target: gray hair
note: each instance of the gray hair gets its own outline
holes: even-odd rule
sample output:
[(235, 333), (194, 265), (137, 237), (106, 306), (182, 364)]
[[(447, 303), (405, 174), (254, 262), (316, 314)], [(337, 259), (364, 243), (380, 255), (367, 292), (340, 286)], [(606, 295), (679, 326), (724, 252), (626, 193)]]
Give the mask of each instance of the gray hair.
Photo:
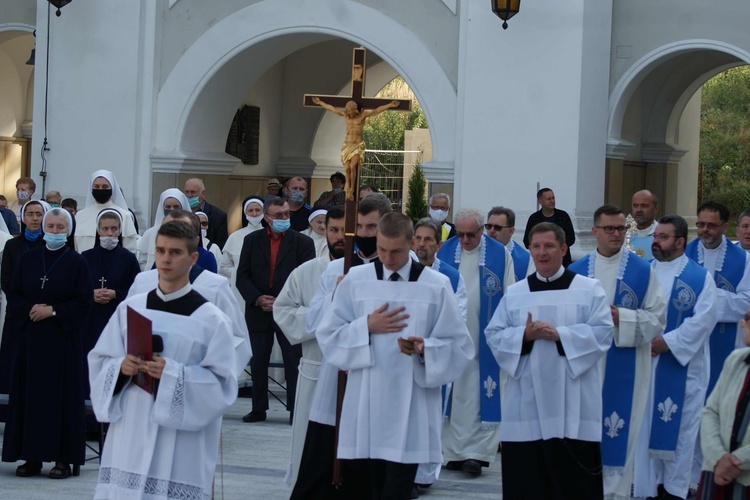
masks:
[(449, 209), (450, 209), (451, 205), (451, 200), (449, 195), (445, 193), (434, 193), (429, 199), (428, 204), (432, 204), (434, 200), (440, 198), (445, 199), (447, 200)]
[(421, 219), (416, 223), (414, 227), (414, 231), (421, 227), (427, 227), (435, 231), (435, 235), (436, 241), (440, 244), (442, 237), (442, 229), (436, 221), (430, 217), (426, 217)]
[(199, 178), (190, 178), (184, 183), (186, 184), (192, 181), (197, 182), (200, 187), (201, 191), (205, 191), (205, 186), (203, 180)]
[(481, 228), (484, 224), (485, 221), (484, 216), (479, 210), (472, 208), (462, 207), (455, 213), (454, 218), (454, 223), (458, 222), (459, 220), (472, 219), (476, 221), (477, 226)]
[(487, 217), (488, 219), (494, 215), (506, 215), (506, 224), (509, 226), (515, 226), (515, 214), (512, 209), (506, 207), (500, 206), (496, 206), (491, 209), (488, 213)]

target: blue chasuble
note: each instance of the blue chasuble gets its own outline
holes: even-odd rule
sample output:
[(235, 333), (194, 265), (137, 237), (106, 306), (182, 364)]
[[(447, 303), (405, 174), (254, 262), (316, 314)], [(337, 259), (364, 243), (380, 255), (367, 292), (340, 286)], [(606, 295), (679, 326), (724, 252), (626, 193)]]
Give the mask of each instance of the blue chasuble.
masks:
[(512, 240), (509, 246), (509, 251), (513, 260), (514, 268), (514, 273), (516, 281), (521, 281), (527, 277), (527, 272), (530, 259), (530, 252)]
[(454, 293), (456, 293), (459, 284), (460, 274), (457, 269), (448, 265), (436, 258), (437, 264), (437, 271), (443, 274), (449, 278)]
[[(721, 245), (722, 253), (717, 261), (713, 277), (717, 288), (732, 293), (736, 293), (736, 289), (744, 274), (747, 252), (740, 247), (731, 243), (724, 235)], [(737, 330), (737, 322), (718, 322), (711, 334), (709, 339), (710, 353), (710, 376), (706, 399), (710, 394), (717, 381), (725, 360), (734, 349)], [(704, 262), (704, 248), (699, 239), (695, 239), (688, 244), (685, 251), (686, 255), (702, 266)]]
[[(669, 350), (660, 355), (655, 375), (653, 408), (649, 450), (652, 457), (664, 460), (673, 460), (678, 437), (683, 408), (688, 368), (680, 364)], [(680, 326), (683, 321), (694, 314), (694, 308), (705, 283), (706, 270), (691, 259), (684, 257), (685, 262), (684, 267), (675, 278), (667, 307), (667, 323), (665, 332), (669, 332)]]
[[(603, 411), (605, 431), (601, 442), (602, 462), (605, 467), (625, 467), (635, 379), (636, 347), (619, 348), (614, 341), (607, 353), (606, 368), (603, 387)], [(623, 246), (621, 259), (617, 277), (614, 304), (617, 308), (639, 309), (643, 304), (649, 283), (651, 265)], [(595, 251), (569, 266), (570, 271), (591, 278), (595, 278)]]
[[(483, 427), (488, 428), (498, 425), (501, 419), (499, 382), (500, 378), (500, 369), (486, 341), (485, 330), (493, 315), (502, 297), (504, 283), (505, 265), (505, 246), (482, 233), (480, 245), (479, 276), (481, 304), (479, 322), (480, 326), (479, 337), (478, 355), (480, 379), (478, 381), (478, 389), (480, 393), (480, 416)], [(447, 264), (458, 270), (462, 250), (457, 237), (452, 237), (445, 242), (437, 254), (442, 264)]]

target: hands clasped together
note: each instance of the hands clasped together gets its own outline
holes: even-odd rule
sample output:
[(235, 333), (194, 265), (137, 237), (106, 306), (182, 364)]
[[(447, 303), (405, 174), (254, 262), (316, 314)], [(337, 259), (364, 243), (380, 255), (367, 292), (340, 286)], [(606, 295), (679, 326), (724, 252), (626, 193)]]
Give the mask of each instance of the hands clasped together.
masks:
[[(410, 317), (405, 312), (405, 307), (401, 306), (388, 311), (388, 304), (386, 302), (367, 317), (368, 331), (372, 334), (384, 334), (401, 332), (407, 325), (404, 321)], [(407, 355), (420, 354), (424, 354), (424, 339), (421, 337), (408, 337), (407, 340), (413, 343), (413, 348), (409, 346), (399, 343), (400, 352)]]
[(128, 353), (123, 361), (121, 365), (121, 374), (128, 376), (134, 376), (141, 372), (145, 373), (156, 379), (160, 379), (166, 362), (165, 359), (155, 354), (153, 356), (153, 361), (146, 361)]
[(527, 318), (526, 325), (524, 332), (524, 341), (527, 342), (540, 339), (546, 340), (559, 341), (560, 339), (557, 329), (552, 324), (539, 320), (533, 321), (532, 315), (529, 311)]

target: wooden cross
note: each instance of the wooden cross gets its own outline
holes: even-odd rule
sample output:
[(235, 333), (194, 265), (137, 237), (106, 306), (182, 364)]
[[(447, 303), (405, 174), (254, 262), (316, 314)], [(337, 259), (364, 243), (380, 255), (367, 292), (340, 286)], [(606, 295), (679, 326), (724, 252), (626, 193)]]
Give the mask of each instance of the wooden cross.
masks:
[[(303, 106), (308, 107), (321, 107), (320, 101), (335, 108), (345, 108), (348, 102), (353, 101), (357, 104), (360, 111), (376, 109), (397, 101), (398, 105), (389, 109), (396, 111), (410, 111), (412, 103), (411, 99), (389, 99), (364, 97), (365, 84), (366, 50), (361, 47), (353, 49), (351, 84), (351, 96), (305, 94), (303, 98)], [(347, 194), (345, 204), (345, 244), (344, 273), (348, 272), (352, 264), (354, 253), (354, 239), (356, 231), (359, 192), (358, 173), (362, 158), (359, 158), (358, 164), (353, 173), (347, 173), (347, 184), (353, 187), (353, 197)], [(338, 378), (334, 452), (333, 485), (339, 487), (342, 483), (342, 475), (341, 460), (337, 459), (338, 433), (340, 426), (340, 420), (347, 377), (346, 372), (339, 371)], [(349, 140), (350, 127), (347, 123), (347, 140)]]
[(104, 276), (102, 276), (99, 281), (100, 281), (101, 287), (103, 290), (105, 287), (105, 283), (109, 280), (106, 280)]

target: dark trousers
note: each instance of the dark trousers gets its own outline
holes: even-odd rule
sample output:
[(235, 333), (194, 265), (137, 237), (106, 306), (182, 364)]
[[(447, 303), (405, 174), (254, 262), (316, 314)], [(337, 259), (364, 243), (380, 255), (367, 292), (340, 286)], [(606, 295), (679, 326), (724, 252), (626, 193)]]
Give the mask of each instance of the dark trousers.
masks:
[(541, 440), (528, 442), (502, 442), (502, 483), (504, 500), (597, 500), (603, 498), (603, 485), (600, 443), (570, 439)]
[(287, 389), (287, 409), (293, 412), (298, 374), (298, 367), (302, 354), (301, 345), (291, 345), (280, 329), (274, 325), (274, 329), (267, 331), (258, 331), (250, 332), (250, 341), (252, 349), (251, 374), (253, 383), (252, 394), (253, 411), (265, 411), (269, 408), (268, 399), (268, 370), (274, 338), (274, 334), (281, 348), (284, 366)]
[(355, 498), (369, 498), (373, 500), (410, 500), (418, 465), (419, 464), (406, 464), (377, 459), (351, 460), (357, 469), (365, 471), (369, 476), (369, 482), (357, 485)]

